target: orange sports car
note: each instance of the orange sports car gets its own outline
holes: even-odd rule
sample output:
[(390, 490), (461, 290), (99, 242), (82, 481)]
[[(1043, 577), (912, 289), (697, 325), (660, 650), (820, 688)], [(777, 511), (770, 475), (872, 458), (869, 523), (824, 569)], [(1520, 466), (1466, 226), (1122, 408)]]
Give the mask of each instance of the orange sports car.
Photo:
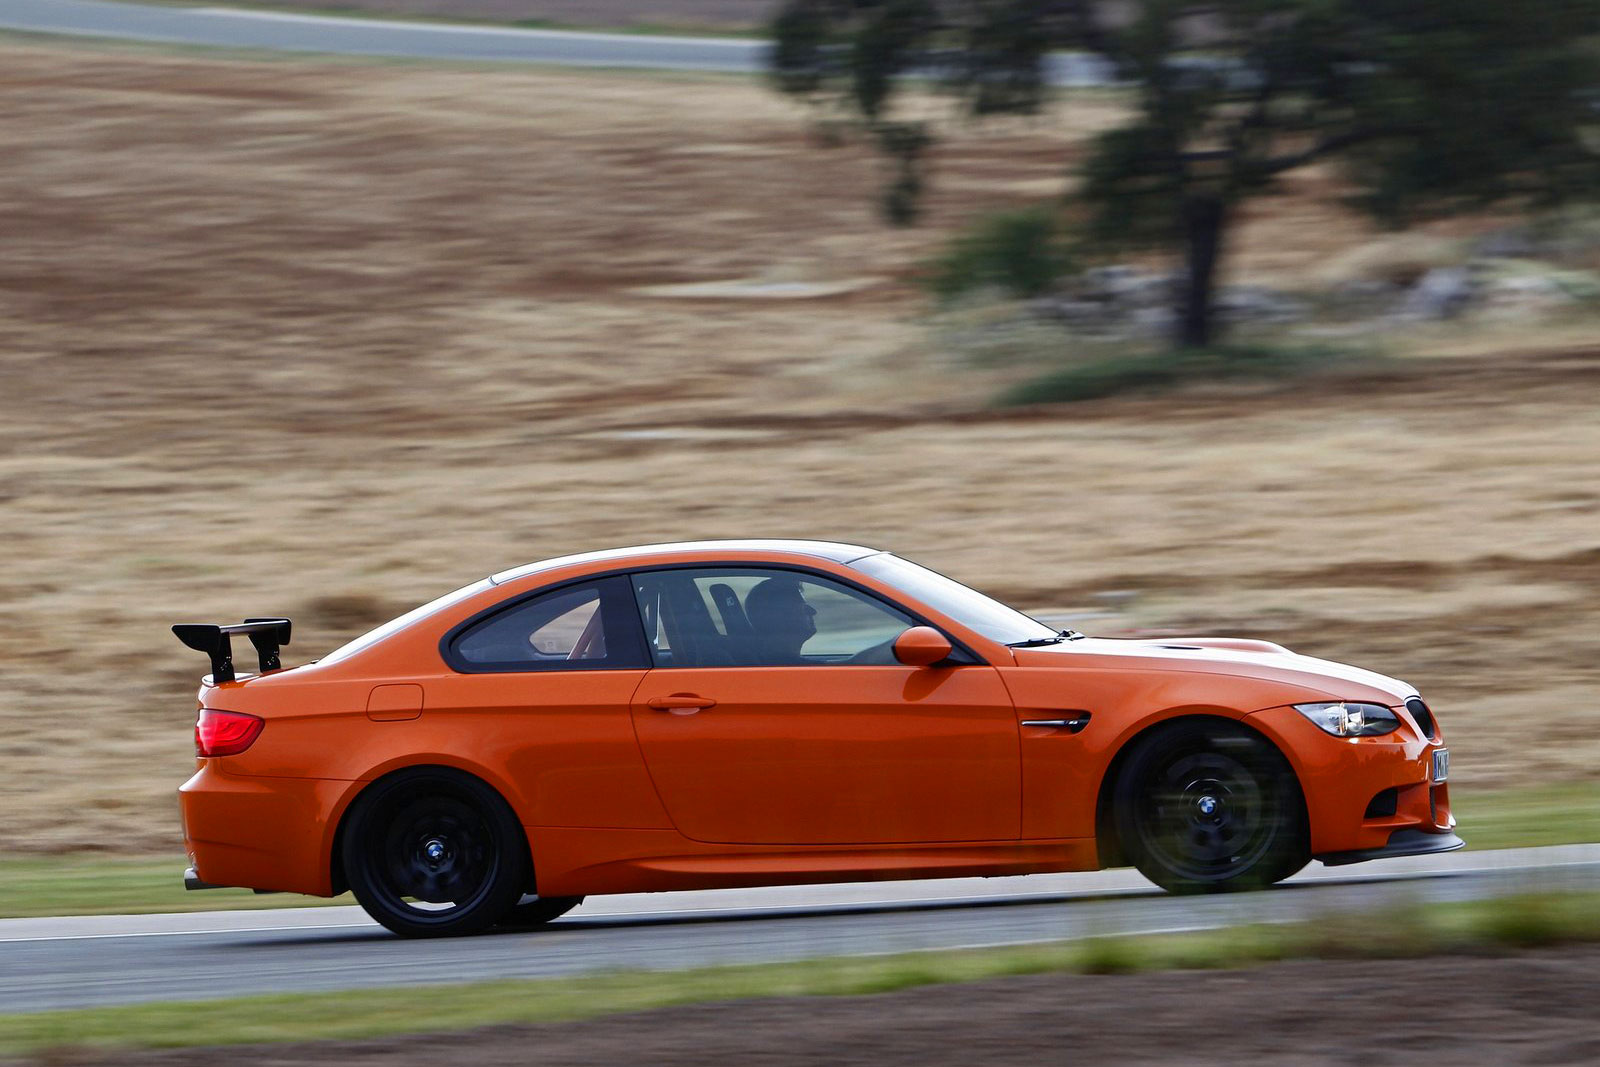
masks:
[[(1240, 639), (1106, 640), (1054, 629), (933, 571), (886, 552), (837, 543), (747, 540), (660, 545), (567, 556), (504, 571), (438, 598), (303, 666), (280, 666), (288, 619), (174, 626), (182, 642), (210, 656), (195, 729), (198, 770), (180, 789), (191, 888), (221, 885), (329, 896), (349, 889), (376, 920), (402, 935), (430, 936), (549, 921), (594, 894), (818, 882), (1074, 871), (1129, 864), (1174, 892), (1264, 887), (1316, 860), (1331, 864), (1460, 848), (1445, 784), (1449, 763), (1436, 719), (1411, 686), (1368, 671), (1294, 654), (1273, 643)], [(235, 674), (231, 637), (249, 638), (260, 672)]]

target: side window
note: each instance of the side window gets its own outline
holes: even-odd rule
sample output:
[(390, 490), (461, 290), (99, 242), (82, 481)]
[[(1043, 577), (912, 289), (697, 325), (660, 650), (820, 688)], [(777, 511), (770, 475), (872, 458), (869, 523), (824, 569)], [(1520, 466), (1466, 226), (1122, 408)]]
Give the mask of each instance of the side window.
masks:
[(525, 599), (474, 623), (455, 635), (449, 643), (450, 657), (465, 669), (518, 671), (553, 669), (588, 669), (647, 666), (639, 645), (638, 629), (625, 578), (612, 578), (563, 588)]
[(868, 664), (893, 665), (892, 641), (916, 621), (882, 601), (820, 576), (800, 572), (754, 568), (652, 571), (634, 576), (635, 589), (652, 657), (657, 666), (756, 666)]

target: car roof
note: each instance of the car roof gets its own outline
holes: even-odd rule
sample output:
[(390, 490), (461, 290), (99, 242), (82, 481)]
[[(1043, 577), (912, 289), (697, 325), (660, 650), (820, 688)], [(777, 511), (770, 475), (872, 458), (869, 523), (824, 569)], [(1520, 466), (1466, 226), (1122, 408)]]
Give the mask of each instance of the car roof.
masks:
[(542, 572), (569, 566), (608, 561), (623, 562), (634, 557), (654, 557), (693, 553), (717, 553), (733, 558), (750, 554), (778, 553), (813, 557), (840, 563), (849, 563), (881, 551), (874, 548), (835, 542), (787, 539), (729, 539), (666, 543), (601, 550), (552, 558), (501, 571), (490, 576), (490, 582), (499, 585)]

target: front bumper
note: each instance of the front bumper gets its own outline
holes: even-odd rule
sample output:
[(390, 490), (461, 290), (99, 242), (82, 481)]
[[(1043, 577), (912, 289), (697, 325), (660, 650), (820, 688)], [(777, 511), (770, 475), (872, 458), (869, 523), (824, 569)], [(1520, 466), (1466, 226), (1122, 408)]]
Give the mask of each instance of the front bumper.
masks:
[(1327, 866), (1336, 866), (1394, 857), (1422, 855), (1454, 851), (1465, 847), (1465, 841), (1453, 832), (1445, 833), (1429, 832), (1418, 829), (1403, 829), (1395, 832), (1390, 836), (1388, 843), (1380, 847), (1327, 853), (1313, 857)]
[(1424, 737), (1408, 723), (1391, 735), (1339, 739), (1326, 734), (1290, 706), (1256, 712), (1244, 719), (1271, 738), (1293, 765), (1306, 803), (1311, 854), (1315, 857), (1350, 855), (1341, 863), (1397, 855), (1410, 855), (1461, 848), (1450, 806), (1448, 783), (1432, 781), (1433, 752), (1444, 747), (1440, 741)]

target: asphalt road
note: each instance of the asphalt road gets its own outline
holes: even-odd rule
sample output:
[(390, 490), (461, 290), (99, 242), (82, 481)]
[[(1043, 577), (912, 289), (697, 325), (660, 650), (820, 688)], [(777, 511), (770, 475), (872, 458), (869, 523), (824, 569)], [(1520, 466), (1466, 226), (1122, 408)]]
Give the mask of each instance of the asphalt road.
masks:
[[(331, 17), (213, 7), (176, 7), (97, 0), (0, 0), (0, 28), (42, 33), (243, 49), (594, 67), (676, 70), (751, 74), (764, 70), (768, 44), (759, 40), (570, 32), (438, 23)], [(1062, 86), (1102, 84), (1107, 80), (1104, 65), (1093, 56), (1060, 53), (1050, 59), (1052, 81)]]
[(1484, 897), (1539, 888), (1600, 889), (1600, 845), (1430, 856), (1328, 870), (1316, 864), (1277, 890), (1241, 895), (1182, 899), (1159, 893), (1132, 872), (806, 887), (597, 898), (546, 929), (450, 940), (406, 941), (392, 936), (353, 908), (0, 920), (0, 1013), (155, 1001), (194, 1000), (260, 993), (419, 985), (503, 978), (540, 978), (619, 969), (673, 970), (712, 965), (1037, 942), (1110, 934), (1189, 930), (1241, 923), (1311, 919), (1342, 911), (1380, 913), (1387, 908)]

